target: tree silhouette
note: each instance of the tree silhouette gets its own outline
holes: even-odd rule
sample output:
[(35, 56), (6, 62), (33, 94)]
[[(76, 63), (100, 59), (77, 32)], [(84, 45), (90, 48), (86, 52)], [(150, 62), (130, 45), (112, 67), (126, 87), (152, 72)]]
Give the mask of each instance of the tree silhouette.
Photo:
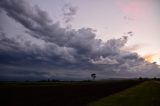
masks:
[(96, 74), (94, 73), (92, 73), (91, 76), (94, 81), (96, 77)]

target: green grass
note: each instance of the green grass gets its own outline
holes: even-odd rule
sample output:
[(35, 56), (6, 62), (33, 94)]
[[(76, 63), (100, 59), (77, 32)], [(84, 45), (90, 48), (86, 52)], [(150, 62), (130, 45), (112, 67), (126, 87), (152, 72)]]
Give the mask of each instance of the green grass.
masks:
[(147, 81), (134, 87), (128, 89), (119, 93), (103, 98), (97, 101), (91, 103), (86, 106), (160, 106), (160, 82), (152, 81)]

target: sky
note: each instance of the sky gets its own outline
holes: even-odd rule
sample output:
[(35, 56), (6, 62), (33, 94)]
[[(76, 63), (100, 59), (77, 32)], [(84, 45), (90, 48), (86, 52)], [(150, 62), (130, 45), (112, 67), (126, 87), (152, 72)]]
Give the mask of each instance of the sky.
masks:
[(97, 79), (118, 78), (133, 78), (142, 76), (145, 77), (160, 77), (160, 49), (159, 45), (160, 33), (160, 1), (158, 0), (91, 0), (25, 0), (1, 0), (0, 3), (0, 80), (30, 80), (51, 79), (74, 80), (85, 80), (90, 79), (90, 74), (95, 73), (97, 74)]

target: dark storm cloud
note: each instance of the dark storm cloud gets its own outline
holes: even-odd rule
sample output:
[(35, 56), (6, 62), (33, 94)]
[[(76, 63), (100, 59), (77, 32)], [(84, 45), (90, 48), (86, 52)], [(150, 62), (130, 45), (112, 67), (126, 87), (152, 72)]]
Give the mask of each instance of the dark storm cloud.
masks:
[[(128, 40), (128, 36), (124, 36), (118, 39), (111, 39), (105, 42), (99, 39), (95, 39), (96, 35), (93, 29), (89, 28), (82, 28), (77, 30), (61, 28), (58, 22), (53, 22), (45, 11), (41, 10), (38, 6), (32, 7), (29, 4), (22, 0), (0, 0), (0, 6), (6, 13), (9, 17), (13, 19), (18, 23), (25, 27), (26, 29), (25, 33), (33, 39), (24, 39), (22, 34), (15, 38), (8, 37), (4, 32), (0, 31), (0, 62), (1, 66), (7, 65), (1, 69), (1, 76), (8, 78), (8, 76), (13, 77), (18, 77), (26, 75), (29, 78), (33, 77), (37, 78), (39, 75), (43, 78), (49, 78), (54, 76), (56, 78), (65, 78), (69, 77), (71, 78), (75, 77), (80, 78), (87, 78), (91, 72), (97, 73), (100, 77), (98, 78), (115, 77), (136, 77), (140, 75), (145, 76), (159, 76), (158, 71), (157, 65), (147, 63), (140, 57), (136, 53), (132, 53), (123, 49)], [(64, 14), (70, 17), (76, 13), (75, 9), (70, 7), (69, 12)], [(15, 67), (12, 73), (10, 69), (6, 67), (9, 66), (11, 65)], [(31, 41), (35, 38), (38, 42)], [(26, 68), (31, 66), (31, 69)], [(20, 68), (21, 65), (24, 68)]]
[(27, 80), (31, 79), (34, 80), (48, 77), (48, 72), (42, 71), (37, 71), (38, 68), (34, 69), (33, 65), (32, 68), (24, 66), (25, 65), (21, 66), (18, 67), (14, 65), (4, 65), (0, 64), (1, 70), (0, 80), (17, 80), (15, 79), (23, 80)]

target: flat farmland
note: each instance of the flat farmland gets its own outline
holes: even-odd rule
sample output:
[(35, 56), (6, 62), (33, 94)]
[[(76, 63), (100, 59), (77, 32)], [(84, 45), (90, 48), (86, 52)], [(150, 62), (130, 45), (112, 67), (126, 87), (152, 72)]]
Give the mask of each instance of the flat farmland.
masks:
[(83, 82), (56, 82), (36, 82), (18, 83), (14, 82), (10, 83), (0, 83), (0, 96), (1, 100), (0, 105), (3, 106), (84, 106), (89, 103), (100, 99), (105, 97), (116, 93), (138, 84), (142, 82), (143, 81), (133, 80), (126, 80), (122, 81), (103, 81)]

